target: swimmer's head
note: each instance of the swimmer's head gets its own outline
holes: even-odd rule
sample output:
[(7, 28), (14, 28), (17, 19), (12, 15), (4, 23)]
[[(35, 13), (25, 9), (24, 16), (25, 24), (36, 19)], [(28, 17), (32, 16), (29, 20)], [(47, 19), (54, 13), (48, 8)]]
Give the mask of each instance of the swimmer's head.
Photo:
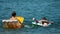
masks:
[(46, 17), (41, 18), (44, 20), (47, 20)]
[(16, 12), (14, 10), (12, 13), (13, 18), (14, 17), (16, 16)]

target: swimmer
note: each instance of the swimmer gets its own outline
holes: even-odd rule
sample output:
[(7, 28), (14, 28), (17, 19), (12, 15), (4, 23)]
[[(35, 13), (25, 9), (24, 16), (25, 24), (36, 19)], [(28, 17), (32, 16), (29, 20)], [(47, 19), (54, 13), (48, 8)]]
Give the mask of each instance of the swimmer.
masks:
[[(4, 27), (6, 27), (9, 28), (7, 27), (12, 28), (21, 28), (21, 24), (22, 25), (19, 21), (16, 23), (13, 22), (5, 23), (6, 26)], [(10, 20), (17, 20), (16, 16), (16, 12), (14, 10), (12, 13), (12, 18), (11, 16)]]
[(35, 23), (43, 23), (41, 24), (45, 26), (46, 24), (46, 27), (49, 23), (47, 19), (45, 18), (47, 17), (44, 17), (40, 20), (36, 20), (35, 18), (31, 19), (37, 22)]

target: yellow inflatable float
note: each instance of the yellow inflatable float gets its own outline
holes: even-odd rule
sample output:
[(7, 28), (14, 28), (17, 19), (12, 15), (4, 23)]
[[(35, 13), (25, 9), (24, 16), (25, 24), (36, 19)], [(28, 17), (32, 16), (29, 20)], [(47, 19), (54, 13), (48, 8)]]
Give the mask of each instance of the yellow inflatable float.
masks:
[(16, 17), (19, 22), (23, 23), (24, 19), (24, 18), (20, 16), (21, 17), (17, 16)]
[[(6, 22), (5, 21), (5, 26), (4, 24), (5, 28), (21, 28), (23, 26), (24, 18), (25, 17), (17, 16), (16, 15), (16, 19), (20, 22), (18, 23), (17, 24), (17, 25), (14, 23), (11, 24), (10, 22), (10, 24)], [(13, 24), (13, 25), (12, 26), (12, 24)], [(20, 24), (22, 25), (19, 25)], [(18, 25), (20, 26), (17, 26)]]

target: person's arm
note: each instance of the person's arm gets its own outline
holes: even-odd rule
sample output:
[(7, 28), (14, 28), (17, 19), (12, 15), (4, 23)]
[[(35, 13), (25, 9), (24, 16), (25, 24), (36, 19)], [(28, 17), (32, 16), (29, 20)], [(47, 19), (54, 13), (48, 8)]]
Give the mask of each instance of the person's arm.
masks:
[(35, 23), (39, 23), (38, 20), (35, 19), (35, 18), (31, 19), (37, 22)]

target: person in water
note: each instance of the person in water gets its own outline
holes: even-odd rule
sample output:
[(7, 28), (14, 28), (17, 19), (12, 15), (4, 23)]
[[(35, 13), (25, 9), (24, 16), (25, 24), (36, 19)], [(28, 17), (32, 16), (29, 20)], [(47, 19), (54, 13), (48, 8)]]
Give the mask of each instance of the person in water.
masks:
[(48, 21), (46, 17), (44, 17), (42, 19), (41, 18), (42, 24), (47, 23), (48, 25)]
[[(12, 22), (4, 24), (7, 25), (8, 27), (17, 28), (21, 28), (21, 23), (19, 21), (16, 23)], [(14, 10), (12, 13), (12, 18), (11, 16), (10, 20), (17, 20), (16, 16), (16, 12)]]
[(49, 23), (46, 17), (43, 17), (40, 21), (42, 22), (43, 26), (47, 26)]
[(43, 25), (48, 25), (49, 23), (46, 17), (44, 17), (40, 20), (36, 20), (34, 17), (33, 20), (37, 22), (35, 23), (41, 23), (41, 21)]
[[(12, 18), (11, 16), (10, 20), (17, 20), (16, 16), (16, 12), (14, 10), (12, 13)], [(21, 24), (18, 22), (16, 24), (13, 22), (11, 23), (13, 27), (17, 27), (15, 26), (20, 27)]]

